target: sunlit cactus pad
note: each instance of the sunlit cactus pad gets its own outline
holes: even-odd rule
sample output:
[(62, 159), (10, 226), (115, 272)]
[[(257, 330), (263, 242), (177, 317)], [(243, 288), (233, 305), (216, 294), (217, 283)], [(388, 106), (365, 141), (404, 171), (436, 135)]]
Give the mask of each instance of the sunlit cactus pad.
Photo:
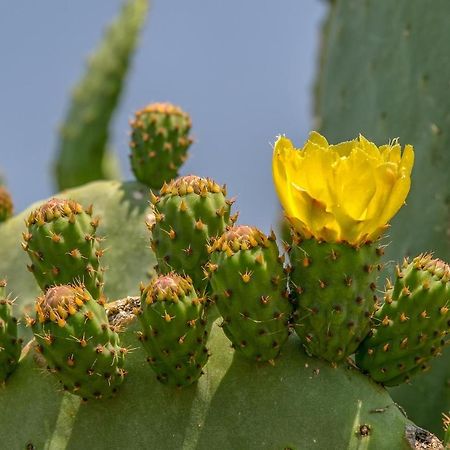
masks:
[(331, 368), (328, 364), (303, 353), (298, 339), (294, 337), (288, 342), (274, 366), (267, 364), (260, 365), (234, 354), (220, 327), (214, 326), (209, 344), (212, 355), (198, 384), (181, 389), (165, 386), (156, 380), (146, 361), (146, 354), (137, 344), (135, 324), (122, 338), (124, 345), (137, 347), (128, 357), (127, 368), (129, 375), (115, 398), (108, 400), (91, 400), (84, 404), (79, 397), (57, 390), (57, 382), (35, 364), (32, 351), (24, 357), (20, 366), (10, 379), (7, 389), (0, 391), (0, 420), (3, 428), (15, 431), (3, 435), (1, 444), (7, 448), (58, 448), (77, 449), (82, 448), (115, 449), (128, 448), (183, 449), (299, 449), (303, 450), (362, 448), (374, 450), (385, 449), (412, 449), (406, 438), (413, 439), (416, 435), (429, 440), (435, 439), (422, 430), (418, 430), (405, 418), (384, 389), (370, 381), (356, 370), (343, 367)]

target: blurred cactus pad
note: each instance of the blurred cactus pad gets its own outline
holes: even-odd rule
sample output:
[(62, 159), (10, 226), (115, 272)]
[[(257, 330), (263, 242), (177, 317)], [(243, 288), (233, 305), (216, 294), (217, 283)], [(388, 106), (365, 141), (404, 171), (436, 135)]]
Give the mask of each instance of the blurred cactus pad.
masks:
[[(330, 4), (330, 11), (324, 26), (319, 72), (316, 84), (316, 113), (319, 127), (329, 139), (335, 142), (352, 138), (356, 133), (362, 133), (372, 140), (380, 143), (399, 137), (401, 142), (415, 145), (416, 159), (412, 180), (412, 188), (405, 207), (393, 221), (389, 234), (390, 245), (387, 250), (387, 260), (399, 260), (404, 256), (433, 251), (435, 256), (448, 260), (450, 256), (450, 187), (449, 178), (450, 156), (450, 97), (444, 94), (449, 84), (450, 62), (448, 55), (450, 3), (444, 0), (437, 0), (431, 5), (427, 2), (394, 1), (382, 0), (375, 2), (347, 0), (337, 0)], [(391, 390), (392, 395), (419, 424), (442, 434), (441, 414), (450, 410), (450, 350), (446, 349), (444, 357), (435, 361), (431, 371), (414, 379), (410, 384)]]
[(99, 179), (115, 179), (119, 177), (119, 163), (116, 156), (109, 147), (109, 129), (111, 119), (119, 101), (131, 60), (148, 8), (148, 0), (126, 0), (119, 16), (108, 28), (101, 43), (89, 59), (85, 74), (74, 89), (66, 117), (60, 131), (57, 155), (54, 165), (56, 183), (59, 189), (66, 189)]

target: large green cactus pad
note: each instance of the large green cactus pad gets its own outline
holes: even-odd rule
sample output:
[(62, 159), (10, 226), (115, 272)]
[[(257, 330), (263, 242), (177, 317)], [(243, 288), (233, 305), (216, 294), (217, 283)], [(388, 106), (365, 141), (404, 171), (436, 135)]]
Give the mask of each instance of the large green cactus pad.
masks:
[(59, 189), (71, 188), (94, 180), (118, 178), (118, 162), (114, 154), (107, 147), (110, 121), (119, 100), (134, 48), (148, 8), (148, 0), (126, 0), (118, 18), (108, 29), (102, 42), (90, 59), (86, 73), (74, 90), (73, 97), (64, 123), (61, 128), (57, 158), (55, 162), (55, 171), (56, 181)]
[[(61, 198), (67, 198), (75, 200), (84, 205), (94, 204), (96, 214), (101, 218), (97, 234), (106, 238), (102, 245), (107, 249), (102, 259), (102, 264), (106, 267), (105, 278), (107, 285), (105, 291), (106, 296), (114, 299), (114, 296), (138, 295), (139, 289), (139, 280), (148, 281), (148, 272), (156, 262), (153, 254), (149, 248), (149, 233), (145, 224), (146, 217), (149, 213), (148, 198), (148, 188), (138, 183), (131, 182), (123, 183), (108, 181), (98, 181), (57, 195)], [(26, 230), (24, 221), (31, 211), (43, 202), (37, 202), (19, 215), (0, 225), (0, 240), (2, 247), (0, 262), (0, 278), (8, 279), (8, 288), (14, 297), (18, 297), (17, 304), (22, 306), (29, 305), (40, 291), (32, 274), (27, 271), (28, 257), (21, 247), (22, 232)]]
[[(4, 448), (20, 449), (32, 444), (33, 448), (66, 449), (92, 448), (99, 449), (139, 448), (166, 449), (303, 449), (410, 449), (406, 436), (414, 433), (414, 428), (395, 405), (385, 390), (354, 370), (343, 368), (334, 369), (325, 363), (304, 354), (297, 338), (293, 338), (285, 347), (275, 366), (265, 365), (260, 366), (239, 356), (232, 359), (233, 352), (221, 329), (216, 326), (212, 331), (210, 346), (212, 355), (198, 384), (178, 390), (159, 383), (145, 361), (144, 351), (139, 347), (128, 356), (128, 378), (114, 399), (81, 403), (79, 398), (56, 390), (57, 385), (53, 377), (40, 371), (33, 360), (32, 351), (22, 360), (21, 365), (10, 379), (6, 388), (0, 391), (0, 422), (3, 430), (15, 430), (1, 435)], [(136, 334), (130, 329), (123, 337), (123, 344), (136, 347)]]
[[(413, 255), (430, 250), (445, 261), (450, 259), (449, 223), (450, 217), (450, 185), (448, 181), (448, 168), (450, 164), (450, 97), (446, 94), (450, 61), (448, 55), (450, 2), (443, 0), (420, 2), (380, 0), (376, 1), (337, 0), (331, 4), (330, 14), (326, 23), (316, 91), (317, 95), (316, 110), (320, 128), (331, 142), (352, 138), (360, 132), (381, 145), (389, 139), (399, 137), (401, 142), (414, 144), (416, 156), (412, 187), (407, 203), (393, 222), (389, 240), (392, 242), (387, 252), (388, 259), (401, 259), (405, 254)], [(450, 350), (446, 351), (442, 361), (436, 362), (440, 369), (418, 377), (412, 386), (401, 387), (392, 391), (395, 399), (407, 407), (408, 412), (422, 425), (437, 432), (441, 429), (441, 413), (449, 410), (450, 402)]]

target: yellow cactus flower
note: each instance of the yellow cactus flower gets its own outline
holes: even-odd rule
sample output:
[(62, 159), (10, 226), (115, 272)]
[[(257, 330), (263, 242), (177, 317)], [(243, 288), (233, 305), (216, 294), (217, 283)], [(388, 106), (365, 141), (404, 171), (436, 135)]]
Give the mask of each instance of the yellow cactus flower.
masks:
[(346, 242), (352, 245), (359, 245), (376, 240), (388, 226), (387, 224), (404, 203), (410, 188), (410, 177), (414, 159), (414, 153), (412, 145), (406, 145), (403, 151), (396, 140), (389, 144), (378, 147), (361, 135), (357, 139), (331, 146), (322, 135), (313, 131), (302, 149), (296, 149), (288, 138), (280, 136), (274, 145), (273, 162), (273, 175), (275, 186), (286, 216), (294, 228), (305, 238), (314, 238), (329, 242)]

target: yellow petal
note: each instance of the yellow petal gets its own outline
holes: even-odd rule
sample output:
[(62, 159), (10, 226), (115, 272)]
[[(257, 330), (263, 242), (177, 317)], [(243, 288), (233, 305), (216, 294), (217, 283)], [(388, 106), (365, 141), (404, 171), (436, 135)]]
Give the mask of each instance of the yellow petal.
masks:
[(295, 149), (290, 140), (281, 136), (274, 145), (273, 174), (276, 189), (286, 214), (292, 225), (301, 235), (331, 242), (345, 241), (358, 246), (368, 240), (374, 239), (387, 228), (389, 221), (403, 204), (410, 189), (410, 175), (414, 161), (414, 154), (412, 146), (406, 146), (402, 154), (400, 146), (396, 140), (387, 145), (378, 147), (361, 135), (357, 139), (335, 145), (329, 145), (326, 139), (318, 133), (312, 132), (303, 148), (299, 150)]

